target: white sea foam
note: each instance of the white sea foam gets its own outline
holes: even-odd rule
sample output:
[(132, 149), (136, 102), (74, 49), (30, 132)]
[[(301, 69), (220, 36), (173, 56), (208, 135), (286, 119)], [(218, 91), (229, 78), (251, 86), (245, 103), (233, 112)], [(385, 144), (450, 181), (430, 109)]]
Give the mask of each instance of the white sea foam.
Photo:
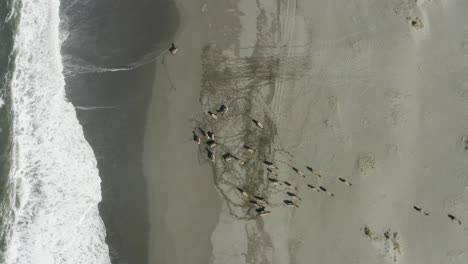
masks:
[(3, 98), (0, 97), (0, 108), (2, 108), (3, 107), (5, 103), (3, 99)]
[(15, 40), (15, 49), (17, 53), (11, 87), (14, 118), (13, 130), (14, 148), (11, 176), (15, 184), (15, 215), (6, 255), (8, 264), (95, 264), (110, 263), (108, 248), (105, 242), (105, 228), (100, 217), (97, 205), (101, 199), (100, 180), (94, 155), (84, 136), (73, 106), (65, 98), (62, 58), (60, 54), (59, 15), (59, 0), (22, 0), (18, 30)]

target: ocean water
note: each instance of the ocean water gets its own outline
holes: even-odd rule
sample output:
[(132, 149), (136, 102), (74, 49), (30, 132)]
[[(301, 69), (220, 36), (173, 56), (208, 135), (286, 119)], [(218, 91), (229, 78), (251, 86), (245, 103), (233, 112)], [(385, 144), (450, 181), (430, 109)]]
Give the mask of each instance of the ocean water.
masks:
[(0, 262), (5, 264), (96, 263), (110, 263), (108, 246), (105, 242), (106, 231), (98, 210), (98, 204), (101, 200), (101, 191), (99, 174), (94, 153), (84, 137), (82, 128), (78, 121), (73, 105), (66, 100), (61, 49), (64, 34), (60, 32), (59, 0), (8, 0), (0, 3), (1, 34), (2, 40), (0, 56), (1, 70), (2, 78), (0, 118), (0, 148), (1, 154), (0, 167), (1, 209), (0, 227), (1, 251)]
[(11, 149), (11, 126), (12, 124), (10, 106), (10, 93), (9, 84), (13, 67), (11, 57), (13, 46), (13, 33), (16, 26), (17, 18), (12, 14), (13, 4), (11, 0), (0, 1), (0, 263), (5, 263), (5, 254), (7, 247), (7, 243), (10, 232), (10, 223), (12, 219), (12, 185), (9, 178)]

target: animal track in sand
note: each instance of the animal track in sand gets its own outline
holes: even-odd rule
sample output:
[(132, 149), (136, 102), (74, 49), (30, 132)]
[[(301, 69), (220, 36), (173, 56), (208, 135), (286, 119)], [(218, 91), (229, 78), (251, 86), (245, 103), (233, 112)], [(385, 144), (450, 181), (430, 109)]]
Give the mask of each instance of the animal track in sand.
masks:
[(465, 204), (464, 201), (464, 197), (463, 193), (459, 193), (461, 194), (458, 194), (450, 196), (443, 200), (443, 206), (444, 210), (453, 211), (459, 211), (468, 210), (468, 204)]
[(371, 122), (368, 118), (364, 117), (360, 119), (361, 129), (367, 129), (371, 127), (372, 127), (372, 123)]
[[(254, 57), (239, 57), (214, 45), (206, 45), (202, 51), (202, 63), (203, 67), (200, 100), (204, 114), (217, 108), (224, 103), (229, 109), (229, 113), (220, 115), (215, 119), (207, 114), (200, 118), (195, 118), (196, 126), (213, 132), (218, 136), (216, 140), (217, 146), (213, 153), (217, 158), (212, 160), (206, 159), (207, 154), (205, 148), (199, 148), (200, 156), (205, 157), (204, 162), (210, 162), (213, 166), (215, 173), (214, 181), (217, 188), (226, 201), (231, 214), (239, 219), (255, 219), (257, 214), (249, 200), (244, 199), (233, 186), (241, 187), (246, 193), (255, 194), (269, 200), (270, 196), (281, 191), (268, 179), (268, 175), (275, 172), (269, 172), (259, 160), (280, 160), (284, 162), (278, 166), (286, 167), (291, 155), (275, 142), (276, 130), (276, 124), (273, 120), (273, 112), (270, 106), (270, 102), (262, 91), (274, 85), (277, 79), (291, 80), (306, 75), (310, 68), (307, 64), (308, 59), (301, 55), (291, 56), (282, 61), (277, 58), (278, 56), (269, 49), (258, 48)], [(262, 124), (262, 129), (252, 125), (252, 119), (260, 120)], [(248, 152), (242, 147), (245, 143), (254, 148), (255, 152)], [(270, 204), (272, 207), (282, 205), (283, 201), (279, 200)], [(230, 161), (223, 161), (225, 153), (232, 155)], [(283, 174), (284, 180), (291, 181), (289, 174)]]
[(460, 168), (456, 174), (457, 174), (457, 178), (459, 182), (465, 189), (465, 191), (468, 191), (468, 176), (464, 169)]
[(468, 135), (465, 135), (461, 137), (457, 145), (463, 150), (463, 151), (468, 153)]
[(338, 102), (338, 98), (335, 96), (329, 96), (328, 99), (328, 105), (329, 109), (333, 111), (333, 112), (336, 111)]
[(386, 153), (389, 154), (395, 154), (399, 152), (399, 148), (398, 145), (394, 144), (386, 144), (385, 147)]
[(394, 0), (394, 2), (397, 2), (394, 6), (393, 10), (396, 15), (403, 18), (407, 18), (411, 16), (417, 8), (417, 1), (411, 0)]
[(432, 125), (433, 121), (432, 114), (430, 111), (424, 111), (422, 114), (422, 120), (425, 125)]
[[(457, 99), (461, 99), (464, 103), (468, 96), (468, 88), (464, 81), (461, 81), (456, 84), (457, 85), (452, 86), (452, 89)], [(468, 40), (467, 42), (467, 55), (468, 53)]]
[(366, 153), (368, 154), (360, 154), (356, 160), (356, 164), (355, 166), (357, 170), (361, 176), (367, 176), (372, 173), (375, 169), (375, 165), (376, 163), (375, 159), (373, 155)]
[(409, 20), (412, 27), (417, 30), (421, 30), (424, 26), (423, 22), (422, 21), (419, 17), (417, 17), (413, 19), (409, 17), (406, 19)]
[(464, 251), (460, 249), (455, 249), (457, 250), (451, 250), (446, 253), (446, 256), (448, 263), (464, 263), (463, 259), (464, 259), (465, 252)]
[(388, 229), (382, 233), (377, 233), (372, 231), (366, 224), (361, 230), (367, 238), (368, 237), (375, 249), (385, 258), (390, 259), (394, 262), (398, 262), (399, 258), (401, 255), (401, 248), (400, 237), (399, 233)]
[(399, 0), (395, 5), (393, 10), (396, 15), (402, 18), (405, 18), (406, 22), (407, 20), (411, 26), (416, 30), (420, 30), (424, 28), (424, 24), (422, 20), (417, 14), (422, 14), (419, 10), (419, 8), (427, 1), (409, 0)]
[(465, 36), (463, 41), (460, 44), (460, 51), (465, 54), (468, 54), (468, 36)]
[(468, 172), (464, 169), (462, 168), (458, 168), (454, 174), (456, 177), (459, 185), (463, 186), (465, 192), (468, 192)]
[(385, 104), (387, 109), (385, 113), (385, 119), (388, 124), (394, 127), (400, 126), (399, 125), (406, 120), (405, 119), (407, 112), (401, 103), (411, 95), (401, 91), (395, 88), (385, 92)]
[(446, 256), (450, 257), (451, 256), (458, 256), (464, 254), (464, 251), (459, 249), (455, 249), (457, 250), (451, 250), (446, 253)]

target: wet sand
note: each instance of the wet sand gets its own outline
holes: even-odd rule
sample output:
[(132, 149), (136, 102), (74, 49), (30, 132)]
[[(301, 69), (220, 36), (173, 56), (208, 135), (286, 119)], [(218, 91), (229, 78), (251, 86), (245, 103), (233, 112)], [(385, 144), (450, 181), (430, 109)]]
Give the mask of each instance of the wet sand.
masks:
[[(148, 211), (148, 199), (142, 164), (143, 138), (149, 101), (152, 93), (155, 64), (149, 62), (166, 49), (178, 24), (176, 11), (172, 2), (164, 0), (152, 1), (141, 0), (135, 1), (71, 1), (65, 0), (61, 2), (62, 30), (70, 33), (62, 46), (66, 78), (67, 97), (74, 105), (86, 138), (94, 150), (102, 183), (102, 200), (99, 207), (107, 232), (106, 242), (108, 243), (112, 262), (120, 264), (137, 264), (148, 263), (148, 237), (150, 218)], [(144, 65), (132, 70), (115, 70), (132, 68), (139, 65)]]
[(203, 20), (198, 12), (200, 6), (192, 1), (185, 1), (178, 6), (181, 13), (182, 23), (174, 39), (180, 47), (176, 55), (167, 54), (157, 63), (152, 96), (147, 118), (147, 126), (145, 131), (143, 160), (149, 200), (150, 229), (149, 236), (149, 263), (209, 263), (211, 258), (211, 234), (218, 219), (220, 200), (213, 183), (213, 173), (211, 168), (199, 154), (197, 144), (192, 140), (191, 131), (196, 124), (197, 115), (201, 109), (199, 102), (201, 69), (200, 59), (202, 47), (208, 42), (202, 24)]
[[(66, 83), (71, 87), (83, 87), (77, 94), (69, 93), (77, 112), (77, 116), (83, 126), (86, 138), (92, 147), (96, 156), (102, 184), (102, 201), (99, 206), (101, 215), (106, 226), (107, 235), (106, 240), (109, 246), (111, 257), (115, 263), (146, 263), (147, 235), (149, 227), (147, 208), (147, 198), (145, 194), (145, 183), (142, 176), (141, 153), (141, 141), (145, 122), (146, 102), (152, 91), (146, 88), (151, 86), (153, 66), (147, 66), (134, 71), (129, 71), (117, 73), (83, 74), (76, 78), (69, 78)], [(128, 89), (128, 87), (137, 87), (137, 89)]]

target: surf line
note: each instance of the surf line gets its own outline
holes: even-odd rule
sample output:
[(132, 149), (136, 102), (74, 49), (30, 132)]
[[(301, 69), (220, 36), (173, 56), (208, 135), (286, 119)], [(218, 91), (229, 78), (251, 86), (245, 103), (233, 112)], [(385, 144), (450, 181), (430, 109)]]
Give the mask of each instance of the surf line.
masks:
[(175, 54), (173, 50), (175, 44), (173, 43), (172, 43), (170, 48), (163, 51), (156, 56), (155, 57), (151, 57), (151, 53), (144, 56), (141, 59), (129, 64), (128, 63), (128, 67), (120, 68), (114, 68), (92, 67), (80, 66), (79, 68), (74, 70), (75, 73), (96, 73), (111, 72), (126, 71), (133, 70), (148, 64), (156, 61), (168, 53)]
[(75, 109), (87, 111), (89, 110), (93, 110), (108, 109), (120, 109), (120, 106), (88, 106), (90, 107), (82, 106), (75, 106)]

